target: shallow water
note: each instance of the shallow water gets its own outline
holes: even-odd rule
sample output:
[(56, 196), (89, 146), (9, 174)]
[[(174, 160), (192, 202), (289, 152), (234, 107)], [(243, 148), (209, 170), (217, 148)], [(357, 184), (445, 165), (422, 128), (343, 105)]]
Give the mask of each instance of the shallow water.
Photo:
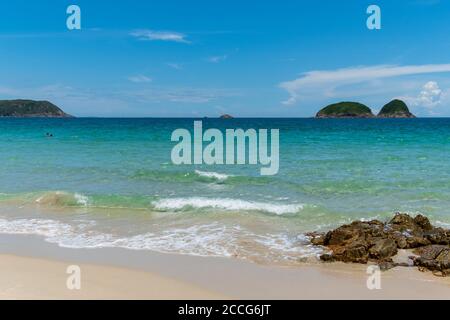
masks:
[[(319, 253), (319, 249), (309, 246), (303, 232), (315, 230), (325, 230), (355, 219), (387, 219), (396, 211), (427, 214), (435, 224), (450, 226), (450, 119), (347, 119), (343, 120), (287, 119), (241, 119), (227, 120), (203, 119), (204, 128), (251, 128), (280, 129), (280, 170), (277, 176), (259, 176), (260, 166), (173, 166), (169, 155), (175, 143), (170, 141), (171, 132), (178, 128), (193, 129), (193, 119), (0, 119), (0, 233), (39, 234), (51, 242), (68, 247), (121, 247), (138, 250), (152, 250), (190, 254), (239, 257), (259, 262), (290, 264)], [(53, 133), (53, 138), (46, 138), (46, 132)]]

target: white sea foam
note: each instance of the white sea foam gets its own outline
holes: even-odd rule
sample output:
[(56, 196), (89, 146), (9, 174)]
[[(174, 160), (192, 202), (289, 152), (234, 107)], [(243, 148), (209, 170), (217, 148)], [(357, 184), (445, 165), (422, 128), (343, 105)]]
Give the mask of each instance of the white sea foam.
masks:
[(203, 177), (215, 179), (219, 181), (224, 181), (230, 177), (232, 176), (230, 175), (214, 172), (208, 172), (197, 170), (195, 170), (195, 173), (200, 176)]
[(311, 245), (308, 237), (304, 235), (292, 236), (285, 234), (267, 234), (265, 235), (255, 235), (255, 241), (267, 247), (268, 250), (275, 250), (285, 254), (285, 257), (292, 257), (296, 259), (304, 257), (316, 256), (324, 252), (320, 247)]
[[(294, 260), (305, 257), (314, 257), (323, 252), (322, 248), (311, 245), (307, 237), (303, 235), (293, 237), (283, 234), (275, 234), (257, 235), (239, 226), (224, 226), (217, 223), (192, 226), (184, 228), (175, 228), (164, 231), (160, 234), (149, 233), (132, 237), (119, 239), (110, 244), (111, 246), (135, 250), (147, 250), (203, 256), (229, 257), (238, 256), (243, 258), (262, 257), (267, 258), (271, 256), (273, 259)], [(253, 250), (253, 243), (264, 247), (263, 251)]]
[(222, 198), (210, 198), (192, 197), (190, 198), (179, 198), (163, 199), (153, 202), (155, 209), (160, 210), (180, 210), (190, 208), (200, 209), (205, 208), (210, 208), (228, 211), (259, 211), (271, 213), (278, 215), (289, 214), (293, 214), (298, 212), (303, 209), (303, 204), (282, 204), (247, 201), (238, 199)]
[(436, 224), (441, 227), (446, 228), (450, 228), (450, 223), (443, 222), (438, 220), (436, 220)]
[(184, 228), (175, 228), (162, 231), (160, 234), (149, 233), (126, 238), (119, 239), (111, 243), (112, 246), (135, 250), (149, 250), (161, 252), (177, 253), (204, 256), (231, 257), (235, 248), (234, 243), (235, 239), (232, 232), (226, 227), (215, 223), (203, 225), (192, 226)]
[(316, 256), (320, 248), (309, 246), (306, 237), (292, 237), (282, 234), (274, 234), (258, 235), (237, 225), (233, 226), (226, 226), (216, 222), (206, 224), (175, 228), (170, 228), (160, 231), (128, 236), (127, 237), (100, 232), (94, 230), (96, 223), (92, 221), (80, 221), (76, 224), (72, 225), (55, 220), (23, 219), (10, 220), (0, 219), (0, 234), (41, 235), (47, 242), (54, 243), (62, 247), (73, 248), (121, 248), (133, 250), (148, 250), (166, 253), (175, 253), (202, 256), (231, 257), (237, 257), (267, 261), (286, 260), (296, 261), (297, 258)]
[(87, 196), (80, 194), (76, 193), (74, 196), (74, 197), (79, 205), (86, 206), (89, 204), (89, 198)]
[(228, 228), (220, 225), (216, 223), (182, 228), (175, 228), (164, 230), (159, 234), (149, 233), (126, 237), (113, 236), (112, 234), (96, 232), (88, 229), (96, 223), (82, 221), (79, 225), (74, 226), (54, 220), (24, 219), (8, 220), (4, 219), (0, 219), (0, 234), (25, 235), (35, 235), (42, 236), (48, 242), (57, 244), (62, 247), (71, 248), (122, 248), (134, 250), (148, 250), (171, 253), (176, 253), (205, 256), (230, 257), (233, 253), (231, 249), (233, 246), (233, 232), (229, 232)]
[(0, 219), (0, 233), (7, 234), (31, 234), (43, 236), (47, 238), (55, 237), (64, 234), (68, 234), (72, 233), (72, 228), (70, 225), (66, 224), (53, 220), (26, 219), (8, 220), (4, 219)]

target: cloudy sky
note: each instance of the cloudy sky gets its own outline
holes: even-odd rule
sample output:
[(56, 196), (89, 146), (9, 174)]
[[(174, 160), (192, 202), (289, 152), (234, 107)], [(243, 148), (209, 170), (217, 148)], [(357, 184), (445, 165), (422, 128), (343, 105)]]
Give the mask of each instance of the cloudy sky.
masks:
[[(368, 1), (362, 0), (268, 1), (216, 0), (166, 1), (118, 0), (17, 0), (0, 2), (1, 17), (0, 22), (0, 99), (27, 98), (53, 101), (69, 113), (79, 116), (138, 117), (142, 116), (171, 117), (216, 116), (226, 112), (237, 116), (256, 117), (310, 117), (327, 103), (347, 100), (360, 101), (377, 110), (393, 98), (403, 98), (415, 113), (422, 116), (450, 116), (450, 1), (438, 0)], [(69, 31), (66, 26), (66, 9), (71, 3), (81, 7), (81, 30)], [(367, 7), (375, 3), (381, 8), (382, 30), (370, 30), (366, 27)]]

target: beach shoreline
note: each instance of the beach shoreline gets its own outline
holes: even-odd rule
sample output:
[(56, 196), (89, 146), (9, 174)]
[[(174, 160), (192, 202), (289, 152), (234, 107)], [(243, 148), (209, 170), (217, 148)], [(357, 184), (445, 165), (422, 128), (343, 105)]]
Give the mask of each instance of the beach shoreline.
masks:
[[(90, 249), (70, 249), (51, 244), (36, 236), (8, 235), (0, 235), (0, 260), (2, 272), (0, 279), (0, 298), (5, 299), (148, 299), (152, 300), (181, 299), (195, 300), (200, 299), (286, 299), (290, 300), (305, 299), (450, 299), (450, 279), (435, 277), (429, 272), (423, 273), (414, 268), (397, 267), (381, 274), (381, 290), (369, 290), (366, 285), (368, 276), (366, 265), (335, 263), (310, 263), (297, 267), (282, 267), (261, 265), (237, 259), (193, 256), (112, 248)], [(79, 265), (81, 272), (81, 290), (68, 290), (66, 284), (69, 275), (65, 272), (70, 265)]]

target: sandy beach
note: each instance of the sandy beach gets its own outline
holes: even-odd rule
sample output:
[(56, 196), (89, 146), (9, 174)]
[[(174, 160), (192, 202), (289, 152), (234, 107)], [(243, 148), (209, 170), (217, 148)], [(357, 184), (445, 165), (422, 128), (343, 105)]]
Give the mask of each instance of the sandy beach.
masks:
[[(367, 277), (367, 266), (337, 263), (329, 264), (306, 264), (300, 267), (285, 267), (265, 266), (234, 259), (189, 256), (115, 249), (105, 249), (79, 250), (62, 248), (45, 242), (36, 237), (20, 236), (0, 236), (0, 243), (0, 299), (7, 299), (258, 299), (450, 299), (450, 279), (436, 277), (429, 273), (421, 273), (415, 268), (398, 268), (382, 273), (381, 290), (369, 290), (366, 285)], [(68, 290), (66, 284), (69, 275), (65, 272), (69, 265), (78, 265), (81, 270), (81, 290)]]
[(79, 265), (82, 271), (82, 285), (80, 290), (69, 290), (66, 285), (68, 274), (65, 273), (69, 264), (59, 261), (2, 255), (0, 256), (2, 275), (0, 282), (0, 299), (112, 299), (221, 299), (225, 297), (194, 285), (162, 276), (157, 274), (128, 269), (86, 264)]

